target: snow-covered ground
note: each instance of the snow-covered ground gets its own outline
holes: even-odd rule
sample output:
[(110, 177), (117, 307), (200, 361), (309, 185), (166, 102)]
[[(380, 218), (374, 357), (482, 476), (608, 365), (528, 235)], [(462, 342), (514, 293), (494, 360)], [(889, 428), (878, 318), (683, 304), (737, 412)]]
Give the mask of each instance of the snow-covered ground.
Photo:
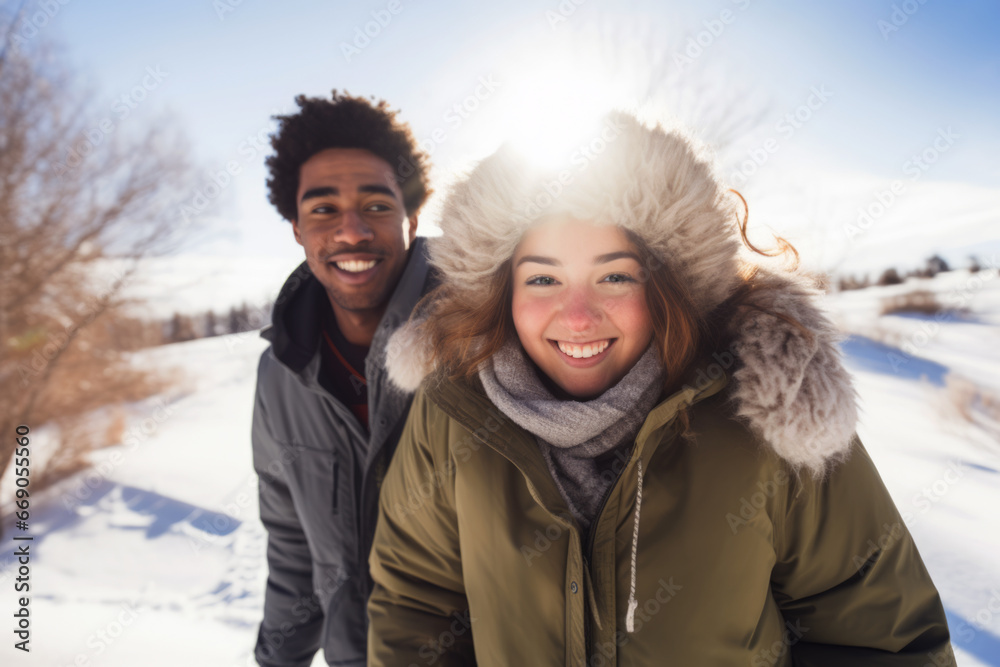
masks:
[[(94, 468), (33, 499), (30, 522), (31, 548), (31, 655), (14, 650), (10, 634), (0, 647), (0, 665), (126, 667), (194, 666), (233, 667), (250, 665), (266, 575), (265, 534), (257, 518), (256, 479), (251, 466), (249, 431), (257, 358), (266, 345), (254, 332), (166, 346), (141, 353), (138, 363), (182, 367), (185, 379), (174, 391), (133, 407), (122, 445), (97, 452)], [(920, 283), (832, 295), (828, 301), (842, 326), (853, 335), (842, 345), (862, 399), (863, 413), (859, 431), (916, 540), (945, 604), (962, 666), (1000, 665), (1000, 440), (989, 422), (963, 419), (953, 407), (946, 377), (960, 375), (986, 391), (996, 391), (1000, 371), (1000, 282), (995, 271), (976, 280), (967, 272), (951, 272)], [(967, 311), (949, 317), (876, 316), (883, 297), (918, 287), (930, 289), (945, 299), (961, 294)], [(3, 506), (5, 537), (0, 554), (0, 612), (10, 614), (14, 606), (13, 519), (9, 502)], [(31, 432), (40, 448), (46, 433), (41, 429)]]
[[(1000, 514), (1000, 392), (1000, 273), (994, 267), (974, 273), (964, 270), (941, 273), (933, 279), (910, 279), (899, 285), (841, 292), (826, 301), (840, 327), (851, 334), (842, 346), (862, 399), (863, 412), (859, 431), (914, 538), (941, 594), (962, 665), (1000, 665)], [(930, 292), (943, 309), (934, 314), (899, 313), (880, 315), (882, 308), (913, 292)]]
[[(142, 363), (181, 367), (185, 373), (179, 391), (135, 405), (121, 445), (96, 453), (94, 468), (33, 499), (29, 532), (31, 536), (31, 655), (13, 649), (9, 636), (0, 649), (0, 665), (161, 667), (182, 665), (230, 667), (255, 664), (251, 653), (262, 608), (266, 539), (259, 520), (249, 441), (256, 362), (266, 343), (253, 332), (161, 347), (143, 353)], [(3, 549), (0, 553), (0, 584), (5, 614), (14, 611), (12, 595), (16, 566), (12, 558), (13, 517), (6, 516)]]

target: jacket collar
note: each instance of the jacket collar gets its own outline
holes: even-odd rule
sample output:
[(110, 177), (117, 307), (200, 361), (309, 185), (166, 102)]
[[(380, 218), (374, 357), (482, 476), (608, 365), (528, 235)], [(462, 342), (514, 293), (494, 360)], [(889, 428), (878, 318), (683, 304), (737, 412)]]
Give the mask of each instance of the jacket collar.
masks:
[[(534, 499), (554, 515), (569, 516), (569, 511), (555, 484), (533, 436), (517, 425), (495, 407), (486, 395), (478, 376), (449, 381), (438, 371), (425, 385), (428, 397), (449, 416), (457, 421), (471, 433), (473, 437), (505, 457), (525, 476)], [(665, 427), (672, 426), (683, 408), (691, 406), (720, 392), (728, 384), (728, 374), (697, 385), (688, 385), (660, 402), (648, 415), (636, 438), (636, 446), (629, 460), (641, 456), (647, 461), (665, 438), (655, 437), (656, 432)]]
[(641, 455), (646, 445), (656, 431), (671, 424), (678, 415), (684, 408), (692, 406), (722, 391), (729, 384), (729, 375), (722, 373), (718, 378), (711, 378), (697, 385), (686, 385), (653, 408), (636, 436), (636, 441)]
[[(327, 298), (326, 292), (304, 261), (290, 275), (283, 285), (272, 311), (272, 324), (261, 331), (261, 336), (271, 342), (275, 357), (292, 372), (302, 377), (319, 353), (320, 319), (319, 300)], [(378, 354), (368, 356), (379, 359), (389, 335), (399, 324), (407, 319), (414, 306), (425, 291), (430, 272), (426, 251), (426, 238), (417, 236), (409, 249), (407, 262), (389, 302), (372, 342), (371, 349)]]

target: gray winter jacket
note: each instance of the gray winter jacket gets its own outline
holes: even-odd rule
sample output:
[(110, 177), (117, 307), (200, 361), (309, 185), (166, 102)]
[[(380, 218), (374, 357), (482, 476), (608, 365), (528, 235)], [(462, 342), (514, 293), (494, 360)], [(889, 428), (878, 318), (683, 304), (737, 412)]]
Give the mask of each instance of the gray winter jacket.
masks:
[(365, 365), (369, 406), (369, 438), (352, 412), (328, 392), (317, 380), (321, 364), (318, 299), (327, 299), (324, 289), (304, 263), (286, 280), (274, 308), (272, 323), (261, 335), (272, 343), (260, 358), (252, 430), (253, 460), (259, 477), (260, 517), (268, 532), (268, 574), (264, 612), (255, 652), (259, 664), (265, 667), (309, 665), (317, 649), (322, 645), (329, 665), (364, 666), (367, 634), (366, 602), (372, 587), (367, 565), (376, 522), (378, 493), (387, 463), (394, 451), (413, 397), (385, 381), (386, 356), (403, 352), (386, 348), (390, 335), (408, 318), (417, 300), (434, 286), (427, 262), (424, 239), (419, 236), (411, 247), (410, 257), (373, 339)]

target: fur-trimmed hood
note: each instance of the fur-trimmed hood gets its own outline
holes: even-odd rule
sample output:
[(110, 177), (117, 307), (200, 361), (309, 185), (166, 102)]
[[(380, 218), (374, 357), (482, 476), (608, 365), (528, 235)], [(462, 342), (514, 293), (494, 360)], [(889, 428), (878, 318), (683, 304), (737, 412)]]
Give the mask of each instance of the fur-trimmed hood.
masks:
[[(706, 316), (740, 286), (740, 239), (733, 198), (714, 175), (710, 160), (696, 142), (680, 131), (646, 127), (627, 113), (613, 113), (588, 145), (587, 159), (574, 160), (572, 169), (539, 172), (507, 147), (484, 160), (449, 192), (439, 223), (444, 235), (428, 240), (431, 261), (449, 289), (461, 291), (473, 302), (486, 293), (491, 275), (511, 255), (525, 231), (546, 218), (564, 216), (620, 226), (640, 236), (660, 260), (667, 262), (687, 288), (699, 316)], [(770, 312), (786, 315), (803, 325), (805, 331), (774, 315), (744, 307), (738, 320), (729, 322), (734, 360), (730, 393), (736, 414), (770, 447), (795, 468), (806, 468), (818, 476), (848, 452), (857, 421), (855, 393), (837, 347), (839, 334), (815, 302), (819, 294), (801, 277), (788, 271), (760, 268), (752, 302)], [(389, 378), (399, 387), (413, 392), (430, 371), (428, 342), (422, 339), (419, 319), (396, 331), (389, 347), (402, 353), (389, 356)]]

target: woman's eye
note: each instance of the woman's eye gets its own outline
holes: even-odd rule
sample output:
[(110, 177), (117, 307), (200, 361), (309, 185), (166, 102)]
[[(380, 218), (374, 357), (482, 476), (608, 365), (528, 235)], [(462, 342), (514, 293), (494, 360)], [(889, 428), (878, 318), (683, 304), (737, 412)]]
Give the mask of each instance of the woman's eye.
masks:
[(555, 279), (550, 276), (536, 276), (529, 278), (526, 282), (527, 285), (551, 285), (556, 284)]
[(625, 282), (636, 282), (630, 275), (622, 273), (616, 273), (608, 276), (603, 279), (606, 282), (618, 283)]

